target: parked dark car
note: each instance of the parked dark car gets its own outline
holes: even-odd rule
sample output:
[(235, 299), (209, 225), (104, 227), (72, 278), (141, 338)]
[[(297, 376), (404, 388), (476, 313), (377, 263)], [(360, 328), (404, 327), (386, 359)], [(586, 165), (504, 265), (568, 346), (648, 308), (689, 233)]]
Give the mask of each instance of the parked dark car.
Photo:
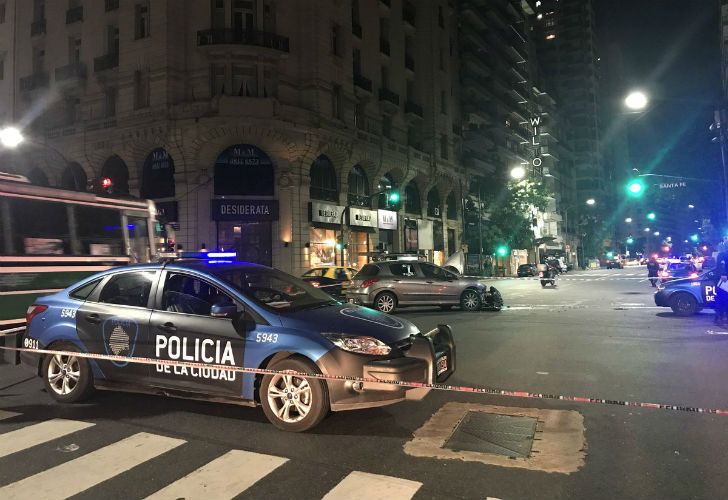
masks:
[(529, 263), (527, 264), (523, 264), (518, 266), (517, 273), (517, 277), (533, 277), (538, 276), (538, 269), (536, 263)]

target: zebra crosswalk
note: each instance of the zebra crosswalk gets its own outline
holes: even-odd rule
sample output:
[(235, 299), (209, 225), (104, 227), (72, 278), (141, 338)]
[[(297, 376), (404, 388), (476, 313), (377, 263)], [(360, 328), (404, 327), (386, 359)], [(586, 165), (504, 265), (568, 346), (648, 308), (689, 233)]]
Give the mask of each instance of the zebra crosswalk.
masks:
[[(266, 481), (292, 461), (287, 458), (237, 449), (225, 451), (193, 470), (175, 467), (175, 462), (190, 444), (187, 440), (144, 431), (101, 443), (97, 449), (83, 450), (77, 458), (59, 454), (53, 457), (55, 462), (40, 470), (31, 470), (27, 476), (8, 480), (0, 476), (0, 498), (7, 500), (35, 498), (62, 499), (93, 491), (93, 496), (101, 496), (105, 483), (116, 481), (124, 474), (151, 474), (150, 470), (159, 470), (160, 461), (168, 460), (172, 474), (178, 475), (162, 484), (151, 481), (150, 491), (142, 490), (138, 497), (155, 500), (233, 498), (242, 494), (258, 483)], [(0, 426), (0, 466), (13, 466), (22, 471), (20, 464), (33, 460), (17, 454), (39, 452), (46, 454), (53, 441), (63, 438), (80, 440), (83, 433), (97, 433), (106, 438), (103, 427), (90, 422), (57, 418), (24, 425), (21, 413), (0, 410), (0, 423), (12, 425), (14, 429), (3, 432)], [(395, 500), (411, 499), (421, 490), (423, 483), (413, 480), (359, 471), (343, 471), (343, 477), (337, 476), (327, 487), (322, 499), (329, 500), (385, 498)], [(134, 494), (124, 494), (124, 498), (137, 498)], [(148, 464), (155, 462), (156, 469)]]

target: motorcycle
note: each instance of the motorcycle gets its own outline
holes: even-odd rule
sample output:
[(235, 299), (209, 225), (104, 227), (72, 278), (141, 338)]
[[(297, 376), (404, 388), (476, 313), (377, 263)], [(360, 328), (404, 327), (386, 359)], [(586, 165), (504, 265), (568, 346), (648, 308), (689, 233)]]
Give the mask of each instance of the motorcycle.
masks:
[(488, 310), (499, 311), (503, 308), (503, 299), (499, 291), (495, 287), (491, 286), (487, 289), (486, 289), (483, 295), (483, 308)]
[(539, 271), (539, 275), (541, 286), (544, 287), (549, 284), (552, 286), (556, 287), (556, 278), (555, 271), (549, 268), (545, 271)]

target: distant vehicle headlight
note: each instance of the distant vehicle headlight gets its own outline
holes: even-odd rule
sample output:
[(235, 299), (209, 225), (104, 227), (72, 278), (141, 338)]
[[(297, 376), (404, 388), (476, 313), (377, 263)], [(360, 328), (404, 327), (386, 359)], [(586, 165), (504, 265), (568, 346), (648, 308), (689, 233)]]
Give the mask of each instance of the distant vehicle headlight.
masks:
[(386, 355), (390, 353), (391, 348), (376, 338), (365, 336), (360, 336), (341, 333), (320, 333), (335, 345), (341, 349), (359, 354), (374, 355)]

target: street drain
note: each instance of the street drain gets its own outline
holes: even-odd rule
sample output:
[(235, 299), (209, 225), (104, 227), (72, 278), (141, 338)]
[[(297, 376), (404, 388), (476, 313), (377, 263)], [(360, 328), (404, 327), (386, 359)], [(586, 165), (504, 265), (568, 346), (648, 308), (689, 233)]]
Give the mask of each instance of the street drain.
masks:
[(514, 416), (476, 411), (468, 411), (443, 447), (457, 452), (464, 451), (493, 454), (516, 458), (526, 458), (530, 456), (537, 423), (537, 419), (532, 417)]

